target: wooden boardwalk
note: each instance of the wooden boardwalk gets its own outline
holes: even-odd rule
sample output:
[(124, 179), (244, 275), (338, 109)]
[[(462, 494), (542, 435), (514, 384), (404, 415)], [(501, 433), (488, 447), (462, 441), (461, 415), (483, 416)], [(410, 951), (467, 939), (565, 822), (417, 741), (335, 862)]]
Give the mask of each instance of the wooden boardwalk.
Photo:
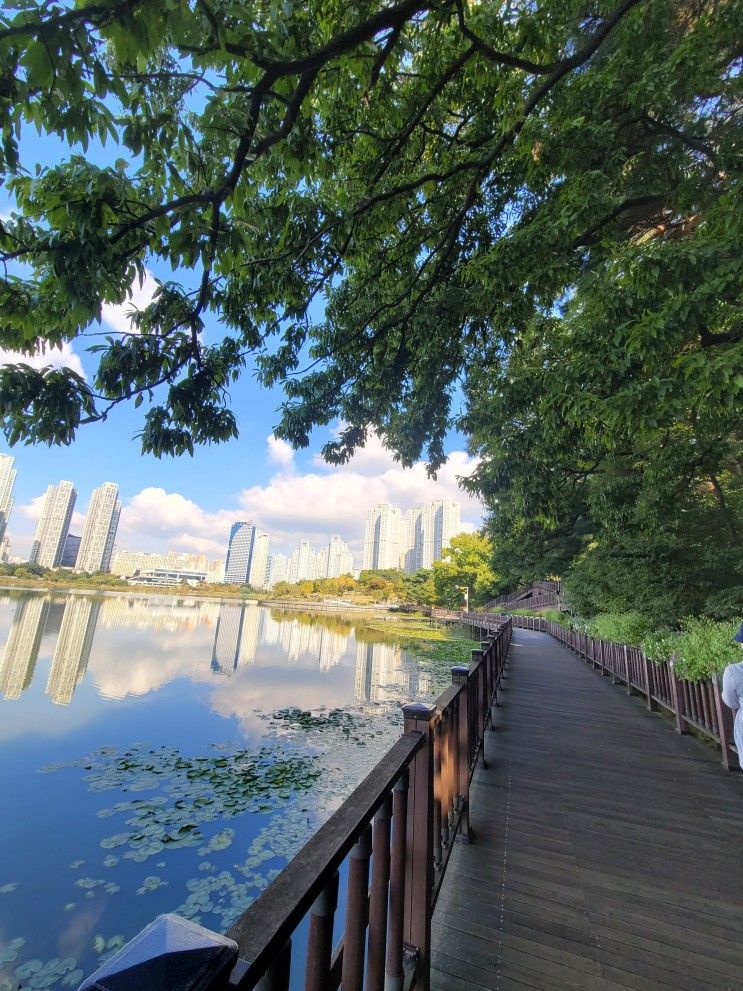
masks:
[(718, 753), (691, 736), (678, 736), (665, 722), (546, 634), (516, 630), (495, 727), (486, 737), (487, 768), (476, 770), (471, 797), (473, 843), (453, 850), (433, 919), (432, 991), (524, 991), (528, 989), (689, 989), (743, 989), (743, 774), (722, 771)]

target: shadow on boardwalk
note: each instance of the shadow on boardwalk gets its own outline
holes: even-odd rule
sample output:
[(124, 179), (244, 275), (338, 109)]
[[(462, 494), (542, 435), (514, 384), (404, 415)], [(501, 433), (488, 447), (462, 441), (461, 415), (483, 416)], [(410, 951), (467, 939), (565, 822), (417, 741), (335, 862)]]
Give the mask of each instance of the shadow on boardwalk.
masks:
[(471, 796), (473, 844), (455, 847), (434, 916), (432, 991), (524, 991), (528, 989), (743, 989), (743, 775), (722, 771), (718, 752), (690, 737), (678, 737), (669, 726), (545, 634), (517, 630), (495, 727), (486, 737), (487, 769), (477, 769)]

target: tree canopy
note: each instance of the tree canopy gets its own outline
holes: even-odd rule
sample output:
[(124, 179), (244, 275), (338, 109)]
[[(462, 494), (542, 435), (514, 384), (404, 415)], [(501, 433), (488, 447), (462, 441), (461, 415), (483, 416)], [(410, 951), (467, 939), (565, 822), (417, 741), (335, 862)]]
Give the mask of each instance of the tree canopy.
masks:
[(449, 545), (443, 551), (441, 559), (433, 563), (433, 583), (437, 603), (454, 608), (462, 608), (466, 601), (470, 606), (481, 606), (494, 597), (499, 589), (499, 579), (492, 569), (493, 548), (488, 538), (478, 533), (461, 533), (452, 538)]
[[(734, 542), (740, 444), (734, 428), (743, 384), (741, 293), (743, 214), (740, 203), (742, 6), (734, 0), (358, 0), (352, 4), (328, 0), (101, 0), (97, 3), (14, 0), (0, 14), (1, 171), (16, 208), (0, 225), (0, 332), (4, 347), (31, 353), (40, 343), (85, 340), (104, 303), (121, 303), (149, 265), (170, 271), (152, 304), (136, 315), (137, 333), (93, 339), (98, 368), (89, 383), (68, 369), (39, 371), (22, 364), (0, 369), (0, 415), (8, 441), (69, 443), (80, 425), (101, 419), (119, 402), (143, 403), (142, 448), (160, 456), (233, 437), (238, 427), (229, 399), (246, 369), (286, 392), (276, 435), (305, 447), (313, 427), (340, 420), (343, 432), (323, 449), (329, 461), (345, 461), (374, 427), (406, 465), (423, 455), (434, 470), (444, 458), (444, 436), (454, 423), (469, 433), (483, 464), (472, 484), (497, 508), (493, 525), (523, 560), (522, 573), (592, 555), (603, 538), (627, 537), (623, 553), (634, 560), (663, 520), (688, 552), (711, 527)], [(72, 148), (56, 165), (34, 170), (22, 138), (30, 126), (61, 139)], [(112, 149), (110, 165), (93, 164), (85, 150), (103, 141)]]

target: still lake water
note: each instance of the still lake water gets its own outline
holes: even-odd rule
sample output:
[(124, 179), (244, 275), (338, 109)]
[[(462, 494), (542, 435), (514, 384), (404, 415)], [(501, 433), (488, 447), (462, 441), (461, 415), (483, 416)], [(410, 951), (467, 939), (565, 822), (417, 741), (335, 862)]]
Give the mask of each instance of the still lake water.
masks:
[(415, 657), (387, 635), (365, 628), (363, 618), (291, 613), (251, 605), (167, 596), (59, 594), (0, 591), (0, 991), (72, 987), (160, 912), (176, 911), (215, 930), (225, 930), (378, 760), (401, 730), (400, 701), (436, 696), (448, 679), (448, 668)]

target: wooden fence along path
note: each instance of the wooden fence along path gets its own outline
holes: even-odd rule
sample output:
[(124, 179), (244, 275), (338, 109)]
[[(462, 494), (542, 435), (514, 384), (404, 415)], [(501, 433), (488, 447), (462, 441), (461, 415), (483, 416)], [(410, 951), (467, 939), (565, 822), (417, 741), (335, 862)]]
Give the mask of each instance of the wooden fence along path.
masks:
[[(603, 669), (593, 669), (545, 633), (516, 629), (493, 730), (485, 735), (486, 769), (477, 770), (471, 793), (471, 845), (455, 847), (433, 919), (431, 991), (519, 991), (568, 988), (696, 991), (743, 988), (743, 775), (723, 772), (718, 750), (688, 735), (676, 736), (663, 720), (601, 675), (611, 664), (605, 651)], [(629, 678), (643, 684), (636, 667)]]
[[(433, 705), (405, 705), (403, 735), (362, 783), (226, 934), (235, 942), (219, 948), (221, 971), (200, 982), (146, 977), (163, 957), (110, 962), (138, 986), (167, 987), (168, 991), (235, 989), (330, 991), (525, 991), (529, 989), (743, 989), (743, 776), (721, 771), (719, 752), (687, 734), (690, 726), (722, 744), (723, 765), (738, 766), (730, 745), (730, 722), (715, 682), (693, 686), (678, 679), (670, 666), (654, 667), (637, 651), (583, 636), (538, 618), (472, 613), (458, 616), (482, 640), (469, 665), (452, 667), (452, 684)], [(120, 952), (143, 953), (147, 930)], [(670, 712), (678, 737), (649, 708)], [(120, 987), (102, 980), (95, 988)]]

